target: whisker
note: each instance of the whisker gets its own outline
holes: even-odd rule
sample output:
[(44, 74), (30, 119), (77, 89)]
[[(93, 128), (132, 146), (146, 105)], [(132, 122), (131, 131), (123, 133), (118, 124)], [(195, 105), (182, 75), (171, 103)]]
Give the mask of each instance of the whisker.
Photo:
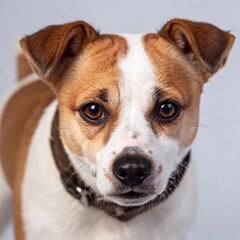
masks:
[(57, 127), (56, 129), (60, 130), (65, 129), (69, 129), (69, 127)]
[(222, 127), (218, 126), (211, 125), (201, 124), (194, 124), (189, 126), (190, 127), (194, 127), (198, 128), (196, 127), (207, 128), (211, 128), (218, 129)]
[(174, 184), (173, 183), (172, 181), (171, 183), (171, 179), (177, 181), (179, 184), (180, 180), (172, 176), (171, 176), (169, 180), (169, 181), (172, 185), (176, 185)]
[[(183, 163), (179, 163), (179, 167), (180, 166), (186, 169), (187, 167), (188, 166)], [(175, 170), (180, 171), (178, 169)]]
[(80, 171), (82, 167), (86, 166), (86, 163), (82, 162), (81, 165), (77, 166), (76, 170), (79, 171)]
[(73, 177), (77, 174), (77, 172), (73, 172), (66, 181), (65, 184), (66, 186), (71, 179)]
[(141, 205), (139, 209), (138, 208), (137, 212), (141, 212), (143, 208), (143, 205)]

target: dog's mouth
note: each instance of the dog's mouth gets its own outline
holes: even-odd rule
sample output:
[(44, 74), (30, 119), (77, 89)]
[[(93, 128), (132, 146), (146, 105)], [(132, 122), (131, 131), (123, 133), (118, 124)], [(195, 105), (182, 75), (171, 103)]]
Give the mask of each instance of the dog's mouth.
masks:
[(141, 193), (133, 191), (129, 191), (129, 192), (117, 195), (116, 197), (127, 199), (136, 199), (143, 198), (149, 195), (145, 193)]
[(151, 194), (147, 193), (137, 192), (132, 190), (124, 193), (115, 194), (112, 194), (108, 196), (108, 199), (120, 205), (125, 206), (138, 206), (146, 203), (155, 198), (156, 194)]

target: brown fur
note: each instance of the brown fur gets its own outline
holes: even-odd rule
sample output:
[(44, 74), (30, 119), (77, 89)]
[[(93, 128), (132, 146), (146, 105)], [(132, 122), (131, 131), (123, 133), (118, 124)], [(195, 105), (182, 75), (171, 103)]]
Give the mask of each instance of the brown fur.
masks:
[[(118, 36), (110, 35), (103, 35), (97, 40), (86, 47), (84, 52), (70, 69), (63, 80), (65, 83), (58, 93), (58, 97), (60, 108), (60, 113), (61, 125), (63, 128), (61, 131), (61, 135), (64, 142), (75, 154), (82, 154), (90, 159), (94, 159), (94, 153), (107, 142), (117, 123), (119, 113), (121, 108), (120, 103), (119, 82), (120, 74), (116, 64), (120, 56), (126, 54), (127, 47), (124, 39)], [(77, 110), (83, 102), (93, 101), (93, 100), (103, 104), (111, 115), (106, 126), (94, 126), (87, 123), (79, 117)], [(107, 103), (97, 98), (99, 90), (106, 90), (108, 97), (108, 101)], [(67, 129), (63, 127), (68, 126)]]
[[(25, 37), (21, 42), (25, 55), (34, 71), (56, 92), (59, 103), (60, 117), (60, 131), (62, 140), (73, 153), (84, 156), (93, 161), (95, 152), (107, 142), (117, 123), (121, 108), (120, 99), (119, 81), (121, 74), (117, 66), (117, 60), (128, 52), (127, 45), (124, 39), (116, 35), (101, 35), (89, 25), (81, 21), (48, 27), (30, 36)], [(225, 62), (228, 54), (233, 43), (234, 37), (228, 33), (220, 30), (211, 25), (203, 23), (196, 23), (184, 20), (175, 19), (168, 22), (158, 34), (148, 34), (143, 39), (146, 50), (154, 67), (157, 87), (161, 90), (163, 99), (173, 98), (183, 106), (183, 111), (179, 117), (174, 123), (166, 125), (160, 125), (153, 121), (151, 123), (154, 131), (158, 134), (163, 133), (178, 140), (184, 146), (188, 146), (195, 136), (198, 122), (199, 100), (203, 85)], [(22, 227), (21, 210), (21, 186), (24, 173), (24, 168), (31, 139), (43, 110), (51, 101), (54, 97), (53, 93), (45, 84), (38, 81), (19, 90), (9, 101), (3, 114), (1, 132), (0, 136), (1, 140), (0, 150), (3, 161), (3, 168), (8, 182), (14, 193), (14, 207), (16, 239), (24, 240), (24, 232)], [(104, 126), (93, 126), (88, 124), (79, 117), (78, 110), (83, 103), (93, 100), (99, 102), (112, 114)], [(99, 98), (99, 90), (107, 91), (107, 102)], [(23, 71), (20, 75), (25, 77), (25, 67), (20, 65)]]
[(89, 43), (93, 41), (97, 38), (98, 34), (91, 26), (86, 23), (82, 21), (78, 21), (74, 22), (61, 25), (56, 25), (50, 26), (30, 36), (23, 38), (20, 43), (23, 49), (25, 55), (34, 71), (43, 79), (48, 80), (47, 82), (51, 85), (57, 86), (60, 82), (59, 81), (59, 76), (61, 76), (68, 65), (73, 61), (75, 56), (79, 54), (87, 43)]
[(157, 87), (159, 88), (162, 93), (161, 97), (161, 101), (168, 99), (173, 99), (180, 103), (184, 110), (180, 115), (177, 120), (170, 124), (164, 125), (160, 125), (153, 121), (152, 122), (152, 126), (157, 134), (164, 134), (178, 140), (183, 146), (189, 146), (195, 136), (197, 128), (198, 120), (199, 101), (202, 90), (202, 76), (197, 73), (189, 62), (170, 44), (157, 34), (155, 35), (146, 35), (145, 40), (145, 47), (155, 68), (156, 80)]
[[(126, 53), (127, 48), (124, 39), (118, 36), (104, 35), (100, 36), (89, 24), (80, 21), (62, 25), (51, 26), (21, 40), (21, 45), (28, 60), (34, 71), (42, 77), (56, 91), (60, 105), (60, 117), (61, 125), (60, 129), (63, 140), (68, 147), (75, 153), (81, 155), (83, 150), (83, 154), (91, 159), (94, 157), (88, 154), (93, 154), (100, 146), (106, 142), (116, 124), (119, 111), (119, 94), (118, 85), (119, 73), (116, 67), (116, 63), (119, 56)], [(77, 109), (84, 101), (95, 100), (100, 100), (95, 98), (100, 90), (107, 90), (109, 99), (109, 103), (106, 107), (111, 113), (111, 118), (103, 131), (98, 127), (90, 126), (78, 117)]]
[[(126, 54), (127, 50), (126, 42), (123, 38), (116, 35), (100, 35), (89, 25), (81, 21), (60, 25), (50, 26), (36, 33), (21, 40), (21, 46), (34, 71), (42, 77), (56, 92), (59, 103), (60, 117), (60, 131), (62, 140), (68, 147), (73, 152), (78, 155), (83, 155), (93, 160), (95, 151), (106, 143), (117, 123), (118, 115), (120, 111), (119, 84), (120, 73), (117, 68), (117, 61), (121, 55)], [(107, 110), (112, 114), (106, 126), (92, 126), (81, 119), (78, 114), (78, 109), (83, 102), (94, 100), (104, 105)], [(97, 99), (100, 90), (106, 90), (108, 94), (108, 104)]]
[[(197, 130), (199, 114), (199, 103), (203, 85), (208, 79), (224, 65), (234, 40), (233, 36), (227, 32), (222, 31), (212, 25), (204, 23), (197, 23), (178, 19), (174, 19), (167, 23), (158, 34), (149, 34), (144, 37), (145, 48), (149, 55), (151, 61), (154, 66), (158, 87), (162, 92), (162, 101), (165, 99), (173, 99), (179, 102), (182, 106), (183, 110), (178, 119), (171, 124), (163, 125), (159, 125), (152, 121), (153, 128), (157, 134), (165, 134), (172, 137), (180, 142), (182, 146), (189, 146), (195, 137)], [(214, 45), (214, 40), (219, 43)]]
[(0, 143), (0, 151), (3, 169), (7, 180), (13, 191), (14, 205), (14, 221), (16, 240), (24, 240), (24, 234), (21, 215), (21, 189), (24, 172), (25, 164), (29, 147), (31, 142), (31, 138), (36, 128), (38, 121), (42, 114), (44, 109), (53, 99), (54, 95), (51, 89), (45, 84), (39, 80), (22, 88), (13, 95), (9, 100), (4, 110), (1, 122)]
[[(116, 65), (117, 60), (127, 52), (127, 46), (124, 39), (115, 35), (100, 35), (90, 26), (83, 22), (79, 21), (67, 24), (49, 27), (23, 39), (21, 43), (27, 57), (35, 70), (56, 90), (60, 107), (61, 137), (65, 144), (77, 155), (83, 155), (94, 160), (94, 154), (102, 145), (106, 143), (111, 133), (116, 125), (121, 106), (118, 86), (120, 75)], [(183, 146), (188, 146), (195, 137), (198, 123), (199, 101), (203, 83), (224, 64), (234, 39), (232, 35), (206, 23), (199, 23), (178, 19), (173, 19), (166, 24), (158, 34), (149, 34), (144, 37), (145, 48), (149, 55), (155, 70), (157, 85), (163, 93), (162, 98), (167, 99), (171, 98), (178, 101), (184, 108), (180, 116), (173, 124), (160, 125), (150, 119), (154, 131), (158, 134), (165, 134), (179, 140)], [(99, 102), (111, 113), (111, 117), (105, 126), (94, 126), (87, 123), (78, 116), (78, 108), (85, 102), (93, 100)], [(110, 99), (108, 105), (96, 98), (99, 90), (107, 90)], [(219, 42), (216, 46), (214, 41)]]
[(228, 32), (221, 30), (213, 25), (207, 23), (201, 22), (194, 22), (182, 19), (173, 19), (166, 24), (161, 30), (158, 34), (164, 38), (175, 45), (192, 63), (201, 73), (205, 77), (205, 81), (222, 67), (223, 67), (225, 63), (230, 50), (233, 44), (234, 40), (234, 36)]
[(18, 80), (22, 80), (26, 77), (29, 76), (32, 72), (33, 74), (33, 72), (25, 56), (21, 53), (17, 55), (17, 78)]

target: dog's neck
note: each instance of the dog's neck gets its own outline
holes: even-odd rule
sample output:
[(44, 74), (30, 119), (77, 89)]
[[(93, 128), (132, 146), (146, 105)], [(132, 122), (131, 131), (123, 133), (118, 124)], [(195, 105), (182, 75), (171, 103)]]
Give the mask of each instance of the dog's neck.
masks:
[(62, 182), (67, 192), (72, 196), (80, 201), (83, 205), (88, 206), (93, 206), (104, 211), (111, 216), (120, 220), (125, 221), (131, 219), (137, 215), (146, 211), (156, 206), (168, 198), (176, 189), (180, 183), (186, 171), (189, 164), (190, 158), (190, 150), (187, 154), (179, 164), (175, 170), (172, 174), (165, 190), (153, 200), (147, 203), (140, 206), (127, 207), (123, 206), (113, 203), (109, 204), (109, 202), (105, 200), (93, 191), (90, 186), (87, 186), (80, 176), (75, 174), (75, 171), (64, 148), (64, 147), (59, 135), (59, 114), (57, 109), (54, 117), (52, 127), (51, 138), (50, 142), (53, 156), (61, 177)]

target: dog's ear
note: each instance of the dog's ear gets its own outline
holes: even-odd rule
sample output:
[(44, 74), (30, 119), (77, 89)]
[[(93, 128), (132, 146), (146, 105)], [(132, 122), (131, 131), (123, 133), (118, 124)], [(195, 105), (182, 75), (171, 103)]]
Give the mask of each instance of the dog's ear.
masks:
[(166, 23), (162, 29), (159, 33), (162, 37), (174, 44), (203, 74), (206, 80), (220, 69), (225, 63), (230, 50), (233, 44), (234, 40), (234, 36), (229, 33), (230, 32), (223, 31), (216, 27), (210, 24), (201, 22), (194, 22), (181, 19), (173, 19)]
[(61, 25), (55, 25), (49, 26), (39, 31), (32, 35), (27, 36), (20, 41), (21, 46), (25, 55), (28, 60), (30, 65), (33, 69), (42, 79), (47, 81), (51, 85), (57, 84), (57, 76), (62, 73), (68, 64), (73, 60), (75, 56), (79, 54), (88, 43), (93, 41), (97, 38), (98, 34), (90, 25), (82, 21), (78, 21), (74, 22)]

